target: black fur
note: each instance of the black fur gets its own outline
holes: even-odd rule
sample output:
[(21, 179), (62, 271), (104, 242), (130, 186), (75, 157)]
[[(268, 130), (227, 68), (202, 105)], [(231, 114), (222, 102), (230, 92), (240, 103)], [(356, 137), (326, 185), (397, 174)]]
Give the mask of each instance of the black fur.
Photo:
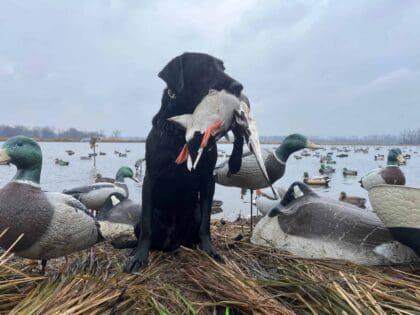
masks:
[[(203, 153), (199, 164), (195, 170), (191, 172), (187, 170), (186, 163), (178, 165), (174, 162), (185, 143), (185, 131), (167, 119), (176, 115), (192, 113), (197, 106), (210, 89), (220, 90), (224, 89), (239, 96), (243, 86), (225, 73), (222, 61), (207, 54), (193, 53), (186, 53), (171, 60), (158, 75), (166, 82), (167, 87), (163, 92), (161, 108), (152, 120), (153, 126), (146, 140), (146, 169), (142, 193), (142, 216), (139, 224), (140, 235), (138, 243), (126, 265), (125, 270), (129, 272), (138, 272), (147, 266), (148, 262), (149, 249), (172, 251), (180, 246), (195, 247), (198, 243), (199, 247), (212, 257), (221, 260), (220, 256), (212, 245), (210, 234), (210, 220), (211, 208), (215, 187), (213, 172), (217, 158), (217, 149), (209, 150)], [(234, 173), (240, 170), (243, 142), (243, 138), (238, 131), (233, 130), (235, 135), (234, 152), (229, 163), (231, 172)], [(215, 142), (211, 139), (208, 147), (216, 146)]]

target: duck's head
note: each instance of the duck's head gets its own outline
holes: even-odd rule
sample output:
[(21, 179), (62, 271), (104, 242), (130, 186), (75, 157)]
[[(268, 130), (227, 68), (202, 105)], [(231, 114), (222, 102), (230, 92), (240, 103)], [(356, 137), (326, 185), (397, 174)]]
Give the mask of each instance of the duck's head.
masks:
[(134, 174), (131, 168), (126, 166), (122, 166), (124, 167), (120, 167), (116, 175), (116, 182), (124, 182), (125, 178), (129, 178), (136, 182), (139, 182), (137, 178), (134, 177)]
[(282, 161), (286, 162), (289, 156), (293, 153), (300, 150), (305, 148), (312, 149), (319, 149), (323, 147), (310, 141), (304, 136), (300, 134), (291, 134), (284, 139), (282, 143), (275, 151), (276, 156)]
[(15, 179), (29, 180), (39, 184), (42, 161), (42, 154), (40, 146), (31, 138), (24, 136), (16, 136), (11, 138), (10, 138), (5, 142), (0, 150), (0, 164), (13, 164), (17, 167), (18, 171), (15, 177)]
[(403, 155), (401, 150), (398, 148), (393, 148), (389, 151), (387, 159), (387, 165), (401, 165), (405, 163), (405, 159)]
[(6, 164), (10, 163), (15, 165), (18, 169), (31, 168), (38, 167), (42, 165), (42, 154), (41, 149), (37, 143), (32, 139), (28, 137), (22, 136), (17, 136), (10, 138), (5, 142), (0, 150), (0, 164)]
[(304, 178), (309, 178), (309, 176), (308, 172), (304, 172)]

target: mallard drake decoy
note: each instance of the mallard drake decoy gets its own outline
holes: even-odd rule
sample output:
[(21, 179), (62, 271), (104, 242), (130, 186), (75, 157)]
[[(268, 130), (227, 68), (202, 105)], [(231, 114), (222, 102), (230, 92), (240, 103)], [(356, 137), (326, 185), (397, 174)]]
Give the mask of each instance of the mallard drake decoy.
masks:
[(97, 175), (96, 173), (95, 179), (95, 183), (107, 182), (108, 183), (113, 183), (115, 182), (115, 178), (103, 177), (99, 172)]
[(336, 156), (336, 157), (341, 158), (348, 157), (348, 154), (344, 153), (342, 153), (337, 155)]
[(65, 152), (70, 156), (75, 154), (76, 153), (72, 150), (66, 150)]
[(357, 176), (357, 171), (355, 170), (350, 170), (346, 168), (343, 168), (343, 176)]
[[(217, 183), (225, 186), (234, 186), (253, 190), (268, 187), (268, 183), (262, 174), (254, 156), (249, 151), (243, 155), (242, 161), (242, 165), (238, 173), (234, 174), (229, 174), (228, 162), (224, 162), (218, 165), (214, 170), (215, 180)], [(311, 142), (305, 137), (299, 134), (292, 134), (287, 136), (279, 147), (273, 151), (268, 149), (262, 149), (263, 158), (270, 182), (272, 184), (284, 175), (286, 167), (286, 163), (290, 155), (295, 152), (304, 148), (311, 148), (316, 149), (322, 147)]]
[(69, 162), (67, 161), (61, 160), (63, 159), (56, 158), (55, 160), (55, 164), (62, 166), (68, 166), (69, 164)]
[(330, 178), (327, 176), (323, 176), (309, 177), (309, 176), (308, 172), (304, 172), (303, 182), (308, 185), (315, 186), (328, 186), (329, 184)]
[(382, 168), (374, 169), (360, 179), (361, 186), (367, 190), (376, 185), (384, 184), (399, 185), (405, 185), (406, 180), (403, 172), (399, 167), (400, 164), (405, 162), (405, 160), (400, 149), (398, 148), (393, 148), (388, 152), (387, 163), (386, 167)]
[(319, 170), (319, 173), (322, 174), (330, 174), (335, 172), (335, 169), (330, 166), (325, 166), (325, 164), (321, 164), (321, 166)]
[(0, 190), (0, 231), (5, 233), (0, 239), (0, 246), (7, 250), (18, 238), (22, 239), (10, 250), (22, 258), (38, 259), (43, 261), (43, 270), (47, 259), (63, 256), (92, 246), (96, 243), (105, 239), (112, 240), (116, 230), (120, 234), (124, 233), (135, 236), (133, 227), (136, 222), (131, 222), (123, 233), (119, 223), (112, 225), (107, 221), (98, 221), (88, 214), (88, 210), (83, 204), (71, 196), (57, 192), (43, 192), (40, 186), (40, 180), (42, 164), (42, 152), (38, 144), (30, 138), (23, 136), (17, 136), (9, 139), (5, 142), (0, 150), (0, 164), (14, 164), (18, 169), (13, 179)]
[(126, 166), (123, 166), (117, 171), (114, 183), (104, 182), (100, 182), (85, 186), (76, 187), (72, 189), (64, 190), (63, 193), (71, 195), (82, 202), (88, 209), (98, 210), (102, 207), (109, 196), (114, 195), (118, 195), (124, 198), (128, 198), (129, 195), (128, 188), (125, 182), (124, 183), (125, 178), (129, 178), (138, 183), (138, 179), (134, 177), (134, 174), (131, 168)]
[(374, 156), (374, 160), (384, 160), (384, 155), (382, 154), (378, 154)]
[(339, 197), (338, 200), (344, 202), (348, 202), (346, 203), (352, 204), (360, 208), (364, 209), (366, 208), (365, 203), (366, 205), (366, 199), (364, 198), (359, 197), (355, 196), (346, 196), (348, 195), (344, 192), (341, 192)]

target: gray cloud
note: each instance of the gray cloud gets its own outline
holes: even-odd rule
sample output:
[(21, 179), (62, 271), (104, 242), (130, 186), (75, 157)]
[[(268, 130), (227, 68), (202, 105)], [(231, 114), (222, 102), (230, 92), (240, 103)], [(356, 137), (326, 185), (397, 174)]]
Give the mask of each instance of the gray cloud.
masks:
[(124, 135), (146, 135), (150, 127), (151, 118), (160, 106), (160, 97), (164, 84), (156, 75), (169, 59), (185, 51), (198, 51), (207, 52), (223, 59), (229, 73), (243, 83), (252, 103), (261, 134), (268, 135), (301, 132), (310, 135), (358, 135), (378, 133), (398, 133), (401, 129), (419, 127), (420, 113), (420, 32), (420, 3), (413, 1), (283, 1), (234, 0), (217, 2), (211, 1), (56, 1), (50, 0), (28, 1), (1, 1), (0, 6), (0, 93), (1, 124), (49, 125), (61, 129), (73, 126), (82, 129), (111, 130), (120, 129)]

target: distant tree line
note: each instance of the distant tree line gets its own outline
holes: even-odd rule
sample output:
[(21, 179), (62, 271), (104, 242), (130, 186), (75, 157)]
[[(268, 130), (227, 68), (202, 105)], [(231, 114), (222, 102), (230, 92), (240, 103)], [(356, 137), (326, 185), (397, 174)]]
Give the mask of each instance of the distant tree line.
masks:
[(61, 138), (72, 139), (78, 139), (87, 138), (93, 136), (105, 137), (104, 132), (100, 131), (81, 131), (75, 128), (71, 128), (64, 130), (56, 130), (50, 127), (28, 127), (19, 125), (15, 126), (4, 125), (0, 125), (0, 137), (8, 138), (14, 136), (18, 135), (22, 135), (34, 138), (51, 139), (57, 139)]
[(401, 132), (400, 139), (400, 143), (405, 144), (420, 144), (420, 128), (416, 129), (408, 129)]
[[(307, 136), (311, 141), (322, 144), (332, 144), (355, 145), (368, 145), (372, 144), (383, 145), (395, 145), (399, 144), (420, 145), (420, 128), (416, 129), (409, 129), (405, 130), (398, 135), (378, 135), (356, 136), (349, 137), (339, 136), (327, 137), (311, 136)], [(259, 140), (263, 143), (281, 143), (286, 136), (262, 136)]]
[[(336, 136), (330, 137), (308, 136), (311, 141), (322, 144), (365, 145), (373, 144), (382, 145), (392, 145), (401, 144), (420, 145), (420, 128), (416, 129), (408, 129), (403, 131), (398, 135), (379, 135), (357, 136), (350, 137)], [(0, 125), (0, 137), (7, 138), (17, 135), (23, 135), (35, 138), (48, 139), (78, 139), (89, 138), (93, 136), (97, 136), (102, 138), (106, 138), (104, 131), (81, 131), (75, 128), (71, 128), (64, 130), (56, 130), (50, 127), (28, 127), (19, 125), (15, 126), (4, 125)], [(259, 140), (263, 143), (281, 143), (286, 136), (261, 136)], [(109, 138), (121, 138), (121, 132), (118, 130), (113, 130), (110, 134)], [(135, 140), (144, 140), (144, 137), (130, 137), (124, 139)]]

